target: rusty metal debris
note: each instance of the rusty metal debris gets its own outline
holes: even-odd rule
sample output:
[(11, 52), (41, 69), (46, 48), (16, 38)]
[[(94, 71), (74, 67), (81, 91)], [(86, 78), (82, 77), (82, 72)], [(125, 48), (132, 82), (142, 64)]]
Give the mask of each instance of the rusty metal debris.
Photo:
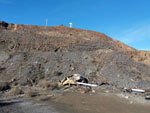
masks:
[(106, 80), (104, 80), (100, 85), (100, 86), (105, 85), (109, 85), (108, 81)]
[(134, 92), (141, 93), (145, 93), (145, 90), (141, 89), (128, 88), (126, 88), (124, 89), (128, 92)]
[(124, 88), (125, 91), (130, 92), (131, 92), (131, 88)]

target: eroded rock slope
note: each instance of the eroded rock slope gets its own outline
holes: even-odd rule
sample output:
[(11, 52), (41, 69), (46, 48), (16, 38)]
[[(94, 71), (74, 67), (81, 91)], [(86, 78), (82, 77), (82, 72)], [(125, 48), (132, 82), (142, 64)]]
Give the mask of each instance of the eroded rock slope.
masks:
[(36, 85), (41, 79), (46, 79), (53, 83), (53, 82), (57, 82), (66, 76), (76, 73), (78, 73), (88, 78), (90, 83), (99, 83), (103, 80), (107, 80), (113, 85), (119, 88), (130, 87), (139, 87), (144, 88), (150, 86), (150, 52), (144, 51), (139, 51), (124, 44), (118, 41), (113, 39), (102, 33), (98, 33), (98, 32), (66, 27), (67, 26), (57, 26), (53, 27), (37, 26), (25, 25), (9, 24), (5, 22), (1, 21), (0, 24), (0, 81), (9, 81), (14, 80), (17, 84), (24, 85)]

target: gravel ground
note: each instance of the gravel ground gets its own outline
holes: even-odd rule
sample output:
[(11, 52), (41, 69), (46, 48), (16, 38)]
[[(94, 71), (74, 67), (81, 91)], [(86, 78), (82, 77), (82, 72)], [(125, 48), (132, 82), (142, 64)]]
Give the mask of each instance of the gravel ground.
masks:
[(33, 101), (24, 99), (18, 99), (20, 100), (16, 99), (18, 100), (8, 101), (4, 101), (0, 102), (0, 113), (58, 113), (60, 112), (56, 112), (56, 110), (49, 105), (45, 105), (40, 103), (34, 103)]
[[(65, 93), (65, 94), (57, 96), (55, 99), (48, 100), (43, 102), (35, 101), (27, 99), (24, 99), (24, 98), (6, 101), (0, 101), (0, 113), (149, 113), (150, 108), (148, 103), (140, 103), (136, 101), (132, 101), (129, 99), (124, 99), (125, 97), (124, 95), (122, 96), (123, 97), (110, 94), (89, 94), (71, 93)], [(137, 99), (139, 98), (135, 97), (133, 98)]]

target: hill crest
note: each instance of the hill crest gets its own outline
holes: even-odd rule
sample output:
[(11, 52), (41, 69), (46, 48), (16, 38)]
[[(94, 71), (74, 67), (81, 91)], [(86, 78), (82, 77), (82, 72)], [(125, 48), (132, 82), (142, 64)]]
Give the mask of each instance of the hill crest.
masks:
[[(130, 47), (123, 43), (114, 39), (113, 39), (102, 33), (97, 32), (93, 31), (86, 30), (74, 28), (70, 28), (65, 26), (56, 26), (52, 27), (48, 26), (39, 26), (29, 25), (15, 24), (11, 24), (1, 21), (0, 22), (1, 34), (2, 32), (5, 36), (5, 38), (1, 37), (1, 42), (6, 42), (9, 46), (11, 42), (11, 47), (7, 47), (16, 51), (49, 51), (53, 49), (60, 48), (66, 48), (70, 47), (75, 48), (78, 46), (82, 46), (91, 45), (91, 49), (89, 46), (89, 50), (92, 49), (109, 49), (123, 51), (135, 51), (135, 49), (131, 47)], [(8, 39), (9, 41), (9, 42), (7, 41)], [(7, 35), (6, 33), (7, 31)], [(28, 45), (28, 49), (27, 47)]]

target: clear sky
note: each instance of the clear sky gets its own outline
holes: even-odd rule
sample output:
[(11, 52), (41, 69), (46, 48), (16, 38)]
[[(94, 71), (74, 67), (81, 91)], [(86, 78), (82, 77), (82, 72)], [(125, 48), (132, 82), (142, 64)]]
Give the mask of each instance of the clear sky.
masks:
[(137, 49), (142, 50), (150, 50), (150, 0), (0, 0), (0, 20), (2, 20), (11, 23), (30, 25), (45, 25), (46, 17), (48, 20), (48, 26), (52, 26), (64, 24), (63, 25), (69, 26), (69, 22), (73, 22), (73, 27), (85, 29), (92, 30), (104, 33), (113, 38), (121, 41)]

